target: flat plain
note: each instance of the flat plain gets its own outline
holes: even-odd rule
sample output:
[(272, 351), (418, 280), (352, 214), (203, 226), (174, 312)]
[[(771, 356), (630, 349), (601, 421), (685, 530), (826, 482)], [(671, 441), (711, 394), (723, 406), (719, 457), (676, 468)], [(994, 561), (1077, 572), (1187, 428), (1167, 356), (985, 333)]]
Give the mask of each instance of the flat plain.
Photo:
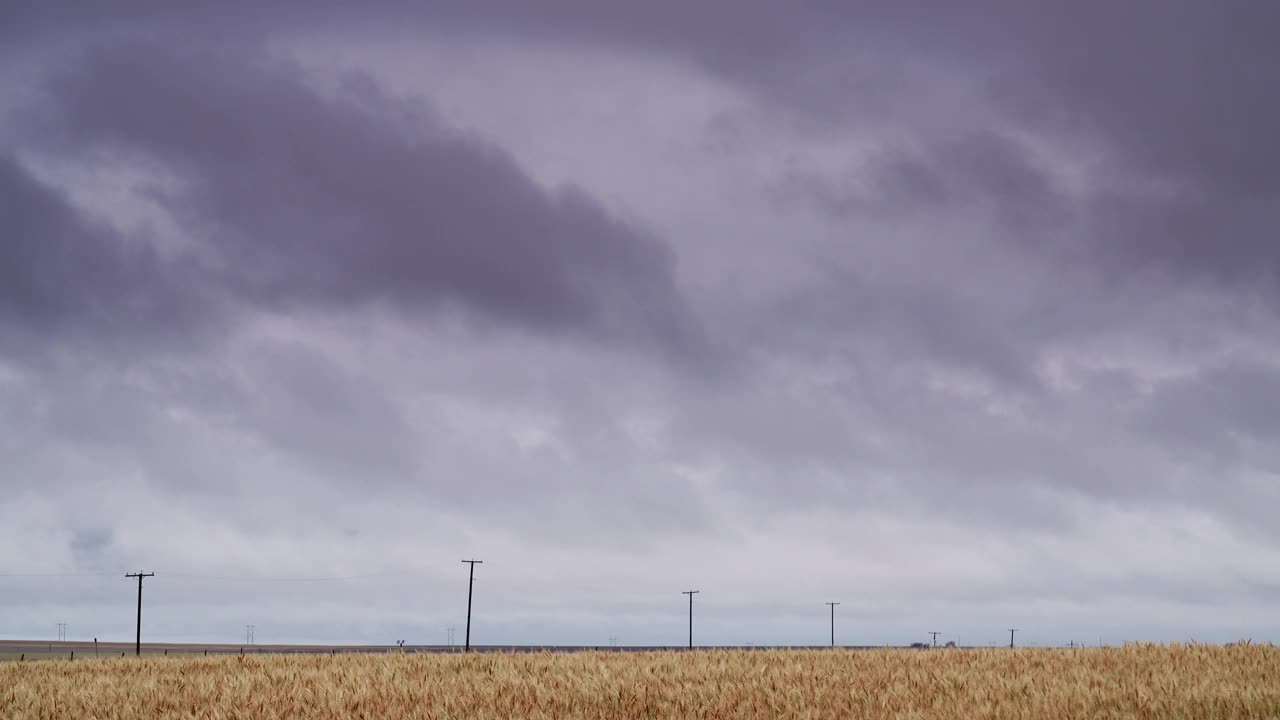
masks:
[(1280, 648), (1269, 646), (1132, 645), (1121, 648), (1074, 649), (858, 650), (420, 654), (181, 656), (0, 663), (0, 718), (510, 718), (857, 718), (1280, 718)]

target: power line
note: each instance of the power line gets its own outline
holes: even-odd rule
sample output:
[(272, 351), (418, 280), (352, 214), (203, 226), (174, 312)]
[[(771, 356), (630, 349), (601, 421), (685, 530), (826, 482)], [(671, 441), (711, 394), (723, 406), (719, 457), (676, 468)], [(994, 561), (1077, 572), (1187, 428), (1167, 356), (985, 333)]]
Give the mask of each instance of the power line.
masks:
[(692, 630), (693, 626), (692, 619), (693, 599), (693, 595), (697, 594), (701, 591), (695, 590), (690, 591), (682, 591), (681, 594), (685, 594), (689, 596), (689, 635), (688, 646), (691, 650), (693, 647), (693, 635)]
[(109, 572), (83, 572), (61, 573), (0, 573), (0, 577), (11, 578), (46, 578), (69, 577), (107, 577), (116, 575), (115, 571)]
[(154, 577), (155, 573), (140, 573), (134, 573), (126, 574), (126, 577), (136, 577), (138, 582), (138, 594), (137, 617), (135, 652), (136, 656), (140, 656), (140, 636), (142, 612), (142, 600), (143, 578), (148, 577)]
[(474, 575), (474, 565), (484, 563), (479, 560), (462, 560), (461, 562), (470, 564), (470, 570), (467, 609), (466, 638), (464, 652), (469, 652), (470, 641), (471, 618)]
[[(361, 580), (403, 574), (404, 570), (389, 570), (381, 572), (353, 575), (331, 576), (265, 576), (239, 575), (213, 575), (166, 571), (166, 576), (200, 580), (259, 582), (320, 582)], [(110, 577), (115, 576), (117, 571), (97, 572), (37, 573), (0, 573), (0, 578), (69, 578)]]
[(166, 572), (167, 577), (177, 577), (200, 580), (259, 582), (334, 582), (362, 580), (393, 575), (398, 575), (402, 572), (389, 570), (384, 572), (342, 576), (317, 576), (307, 577), (239, 575), (231, 576)]

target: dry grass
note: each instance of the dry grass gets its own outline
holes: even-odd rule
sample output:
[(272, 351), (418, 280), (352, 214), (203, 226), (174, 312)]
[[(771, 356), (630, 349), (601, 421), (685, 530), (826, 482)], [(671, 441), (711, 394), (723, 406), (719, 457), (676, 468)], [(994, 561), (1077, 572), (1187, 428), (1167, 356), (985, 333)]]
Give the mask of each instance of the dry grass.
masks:
[(417, 655), (192, 657), (0, 664), (0, 718), (528, 718), (969, 718), (1280, 718), (1280, 647), (1143, 646), (1113, 649), (1061, 650), (1027, 649), (752, 652)]

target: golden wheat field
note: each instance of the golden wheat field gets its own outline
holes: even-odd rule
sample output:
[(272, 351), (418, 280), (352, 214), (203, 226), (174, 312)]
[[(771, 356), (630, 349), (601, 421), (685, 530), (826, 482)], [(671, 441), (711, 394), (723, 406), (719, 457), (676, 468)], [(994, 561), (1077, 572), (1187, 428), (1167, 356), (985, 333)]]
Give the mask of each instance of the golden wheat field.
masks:
[(1034, 649), (697, 652), (532, 654), (189, 657), (7, 663), (0, 665), (0, 718), (566, 718), (1197, 718), (1280, 718), (1280, 648), (1252, 644), (1226, 647), (1133, 645), (1122, 648), (1063, 650)]

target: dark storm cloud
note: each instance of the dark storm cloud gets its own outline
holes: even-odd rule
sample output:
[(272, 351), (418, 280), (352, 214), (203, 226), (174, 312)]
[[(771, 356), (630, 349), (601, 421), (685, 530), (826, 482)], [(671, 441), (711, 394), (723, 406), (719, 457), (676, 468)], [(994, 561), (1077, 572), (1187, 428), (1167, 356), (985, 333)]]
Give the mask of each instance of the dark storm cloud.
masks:
[(40, 334), (51, 330), (70, 329), (108, 333), (141, 330), (143, 334), (173, 331), (193, 313), (191, 293), (181, 293), (164, 273), (165, 263), (147, 246), (127, 243), (112, 230), (83, 218), (59, 191), (40, 182), (11, 155), (0, 155), (0, 215), (6, 219), (0, 250), (0, 315), (4, 320), (0, 342), (13, 343), (20, 338), (14, 334)]
[(1280, 120), (1280, 87), (1269, 78), (1280, 64), (1280, 49), (1273, 40), (1280, 27), (1280, 7), (1266, 3), (1207, 3), (1128, 4), (1115, 8), (1101, 24), (1080, 10), (1054, 13), (1033, 29), (1025, 47), (1034, 61), (1021, 66), (1008, 59), (1006, 75), (993, 82), (993, 92), (1027, 128), (1095, 142), (1105, 155), (1102, 167), (1107, 181), (1086, 199), (1087, 222), (1083, 228), (1105, 262), (1117, 262), (1119, 272), (1153, 269), (1181, 278), (1213, 280), (1228, 286), (1240, 283), (1255, 284), (1274, 298), (1280, 296), (1280, 244), (1273, 239), (1280, 220), (1280, 147), (1270, 139)]
[[(1280, 219), (1280, 145), (1271, 141), (1272, 128), (1280, 126), (1280, 88), (1270, 77), (1280, 64), (1280, 10), (1272, 3), (1222, 2), (1065, 3), (1043, 8), (999, 0), (953, 7), (917, 2), (806, 3), (782, 6), (769, 3), (647, 3), (624, 7), (566, 0), (535, 6), (498, 0), (460, 5), (384, 6), (378, 20), (337, 5), (307, 6), (316, 25), (395, 19), (427, 29), (449, 29), (665, 53), (684, 58), (748, 88), (787, 113), (830, 129), (856, 127), (869, 114), (895, 120), (896, 86), (908, 62), (952, 69), (974, 80), (972, 91), (1001, 112), (993, 122), (1103, 149), (1106, 173), (1118, 187), (1097, 190), (1080, 210), (1095, 258), (1104, 273), (1153, 267), (1182, 276), (1276, 284), (1280, 252), (1268, 233)], [(979, 127), (960, 142), (923, 136), (918, 150), (887, 162), (884, 192), (902, 194), (902, 203), (963, 198), (947, 178), (973, 178), (977, 186), (1015, 215), (1028, 213), (1024, 201), (1045, 202), (1043, 184), (997, 135)], [(164, 3), (138, 2), (113, 5), (110, 17), (96, 4), (10, 9), (9, 25), (37, 30), (75, 22), (117, 26), (157, 21), (181, 23), (181, 15)], [(211, 28), (278, 26), (292, 15), (281, 7), (208, 5), (197, 16)], [(830, 187), (815, 185), (818, 200), (832, 206)], [(1154, 194), (1143, 189), (1155, 186), (1171, 189)]]
[[(628, 13), (561, 2), (550, 12), (523, 13), (503, 3), (481, 3), (450, 15), (451, 20), (590, 42), (619, 42), (683, 56), (750, 89), (776, 108), (830, 132), (864, 126), (868, 117), (897, 122), (916, 147), (903, 152), (891, 148), (873, 175), (881, 203), (906, 208), (932, 202), (951, 209), (959, 202), (991, 203), (1005, 217), (1047, 223), (1075, 220), (1051, 237), (1018, 236), (1018, 242), (1075, 258), (1083, 245), (1089, 263), (1108, 280), (1148, 269), (1182, 279), (1257, 284), (1274, 297), (1280, 284), (1280, 244), (1273, 240), (1280, 218), (1280, 146), (1272, 137), (1280, 122), (1280, 86), (1271, 77), (1280, 65), (1280, 8), (1273, 3), (1223, 2), (1062, 3), (1048, 7), (998, 1), (943, 7), (933, 3), (849, 3), (700, 5), (695, 9), (650, 3)], [(994, 113), (971, 119), (957, 113), (948, 138), (917, 126), (929, 109), (903, 110), (895, 86), (910, 62), (965, 78), (972, 99)], [(1084, 146), (1100, 154), (1101, 185), (1090, 189), (1078, 203), (1066, 203), (1002, 133), (1007, 128), (1060, 145), (1069, 157)], [(860, 207), (824, 183), (812, 186), (818, 200), (841, 214)]]
[[(1078, 211), (1085, 221), (1056, 243), (1090, 247), (1103, 274), (1153, 269), (1180, 278), (1259, 283), (1274, 297), (1280, 290), (1280, 246), (1273, 238), (1280, 216), (1280, 148), (1271, 138), (1280, 121), (1280, 87), (1270, 78), (1280, 63), (1280, 47), (1273, 41), (1280, 29), (1280, 7), (1270, 3), (1136, 3), (1122, 4), (1065, 3), (1049, 7), (996, 3), (980, 14), (968, 6), (935, 14), (902, 12), (887, 25), (905, 41), (927, 39), (935, 56), (971, 65), (1003, 123), (1061, 145), (1071, 154), (1086, 146), (1099, 155), (1100, 185), (1087, 192)], [(1025, 207), (1025, 193), (1007, 189), (1001, 196), (1009, 207)], [(982, 152), (969, 160), (978, 169), (1000, 153)], [(945, 164), (948, 157), (944, 148), (936, 160)]]
[[(288, 310), (300, 306), (350, 306), (381, 302), (403, 308), (455, 306), (504, 323), (547, 331), (576, 331), (677, 345), (693, 342), (690, 321), (672, 279), (672, 259), (657, 238), (614, 219), (582, 191), (571, 187), (547, 192), (533, 183), (505, 154), (479, 140), (441, 126), (421, 105), (387, 98), (367, 76), (348, 76), (330, 98), (311, 88), (296, 68), (248, 53), (185, 51), (153, 45), (108, 47), (86, 53), (55, 73), (45, 104), (32, 114), (44, 148), (159, 167), (177, 180), (151, 195), (194, 236), (204, 255), (191, 283), (211, 282), (254, 304)], [(148, 278), (111, 279), (111, 273), (133, 271), (137, 264), (111, 238), (78, 240), (86, 254), (71, 256), (40, 235), (54, 230), (64, 235), (78, 223), (66, 205), (21, 203), (34, 224), (18, 245), (37, 256), (9, 267), (49, 267), (44, 280), (60, 289), (43, 294), (43, 303), (59, 303), (104, 283), (146, 296)]]
[[(120, 278), (123, 268), (110, 253), (111, 246), (119, 242), (107, 232), (100, 233), (108, 237), (95, 237), (93, 229), (85, 227), (60, 195), (37, 181), (11, 156), (0, 157), (0, 210), (6, 219), (6, 241), (0, 245), (0, 274), (0, 305), (10, 320), (30, 320), (59, 319), (76, 311), (62, 295), (68, 289), (60, 282), (67, 277), (94, 279), (95, 274), (109, 295), (119, 292), (121, 283), (127, 286), (128, 278)], [(101, 288), (86, 287), (89, 296), (102, 292)], [(102, 269), (100, 276), (93, 271), (95, 266)]]

